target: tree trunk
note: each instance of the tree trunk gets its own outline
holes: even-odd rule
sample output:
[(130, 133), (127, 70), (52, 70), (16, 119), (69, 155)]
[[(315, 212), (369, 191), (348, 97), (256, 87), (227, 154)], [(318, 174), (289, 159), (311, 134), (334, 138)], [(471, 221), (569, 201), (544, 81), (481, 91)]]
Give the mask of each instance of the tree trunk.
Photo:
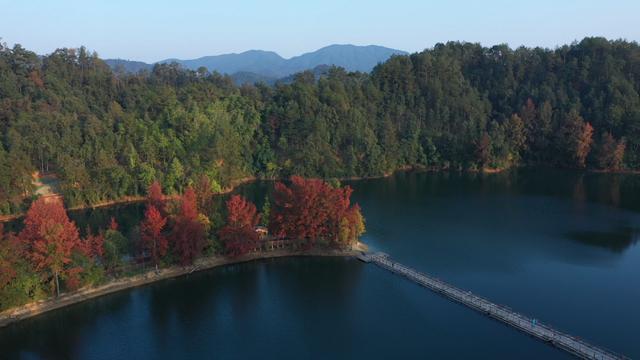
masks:
[(60, 291), (59, 280), (58, 272), (55, 272), (56, 291), (57, 297), (61, 296), (60, 295)]

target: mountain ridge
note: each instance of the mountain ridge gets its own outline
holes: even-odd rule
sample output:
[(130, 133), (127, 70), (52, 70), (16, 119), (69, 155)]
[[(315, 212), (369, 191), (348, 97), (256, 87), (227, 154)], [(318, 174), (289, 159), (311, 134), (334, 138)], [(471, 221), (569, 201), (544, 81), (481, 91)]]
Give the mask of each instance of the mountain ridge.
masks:
[(342, 67), (349, 71), (356, 71), (369, 72), (377, 64), (385, 61), (393, 55), (404, 55), (409, 53), (404, 51), (376, 45), (368, 45), (364, 46), (345, 44), (333, 44), (314, 51), (291, 57), (287, 59), (272, 51), (260, 50), (250, 50), (239, 53), (233, 53), (200, 57), (195, 59), (188, 59), (184, 60), (173, 58), (165, 59), (151, 64), (138, 61), (119, 59), (106, 59), (105, 62), (113, 69), (133, 73), (145, 70), (151, 70), (155, 64), (171, 63), (175, 62), (188, 69), (195, 70), (203, 66), (210, 71), (216, 71), (222, 74), (232, 75), (237, 74), (255, 74), (257, 78), (270, 78), (274, 79), (283, 78), (304, 70), (310, 70), (322, 65), (337, 66)]

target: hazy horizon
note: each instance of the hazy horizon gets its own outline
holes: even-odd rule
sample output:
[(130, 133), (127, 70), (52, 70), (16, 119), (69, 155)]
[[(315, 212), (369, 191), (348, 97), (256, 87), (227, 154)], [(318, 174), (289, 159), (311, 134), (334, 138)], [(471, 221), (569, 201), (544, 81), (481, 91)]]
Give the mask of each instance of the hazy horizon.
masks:
[[(162, 61), (175, 59), (182, 60), (190, 60), (197, 59), (205, 57), (214, 56), (227, 55), (240, 54), (252, 51), (258, 51), (271, 52), (275, 53), (281, 57), (286, 60), (311, 52), (324, 48), (337, 45), (340, 46), (344, 45), (348, 46), (352, 45), (361, 47), (372, 46), (383, 46), (376, 44), (366, 44), (362, 45), (354, 44), (340, 44), (336, 43), (334, 44), (330, 44), (314, 49), (297, 54), (294, 54), (290, 56), (284, 56), (278, 52), (270, 49), (253, 48), (235, 52), (206, 54), (198, 56), (191, 58), (181, 58), (173, 56), (171, 57), (160, 59), (148, 61), (143, 62), (149, 63), (153, 63)], [(143, 61), (143, 60), (124, 58), (107, 58), (110, 59), (118, 60), (137, 61)], [(386, 47), (387, 48), (408, 52), (408, 51), (401, 49)], [(101, 58), (108, 59), (103, 56), (99, 54)]]
[(64, 0), (55, 4), (32, 2), (17, 3), (0, 0), (4, 15), (0, 28), (0, 38), (10, 46), (17, 43), (40, 54), (52, 53), (56, 48), (85, 46), (105, 58), (116, 58), (152, 62), (169, 58), (190, 59), (206, 56), (257, 50), (274, 51), (286, 59), (333, 44), (376, 45), (412, 52), (423, 50), (441, 42), (454, 41), (476, 42), (488, 46), (505, 43), (514, 48), (521, 46), (554, 48), (590, 36), (601, 36), (610, 39), (640, 40), (640, 27), (636, 26), (636, 14), (640, 13), (640, 3), (621, 0), (603, 4), (595, 0), (557, 2), (546, 0), (524, 4), (501, 0), (478, 3), (453, 0), (444, 4), (431, 4), (415, 0), (402, 0), (389, 4), (378, 1), (359, 0), (344, 4), (336, 0), (313, 3), (282, 0), (266, 3), (254, 0), (229, 3), (212, 3), (195, 0), (184, 1), (178, 9), (170, 3), (112, 1), (107, 4), (90, 4), (77, 0)]

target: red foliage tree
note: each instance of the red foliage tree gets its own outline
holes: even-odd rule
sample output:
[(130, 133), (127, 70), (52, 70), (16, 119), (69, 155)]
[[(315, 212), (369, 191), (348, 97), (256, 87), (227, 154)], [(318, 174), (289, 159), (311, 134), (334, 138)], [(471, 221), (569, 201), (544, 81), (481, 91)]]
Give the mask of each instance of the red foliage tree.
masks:
[(154, 181), (148, 188), (147, 197), (148, 204), (153, 206), (164, 216), (166, 216), (165, 210), (164, 197), (160, 183), (158, 181)]
[(80, 275), (82, 273), (83, 269), (80, 267), (76, 266), (71, 268), (66, 271), (66, 285), (67, 289), (71, 290), (75, 290), (79, 288), (81, 286), (81, 282)]
[(258, 237), (254, 227), (258, 224), (260, 217), (254, 204), (250, 202), (238, 195), (233, 195), (227, 202), (227, 223), (219, 232), (220, 239), (224, 245), (227, 252), (230, 256), (239, 256), (247, 253), (257, 245)]
[(308, 247), (313, 246), (318, 239), (324, 239), (337, 245), (341, 229), (341, 224), (351, 210), (350, 198), (352, 191), (351, 187), (339, 188), (334, 188), (322, 180), (316, 179), (305, 179), (294, 175), (291, 179), (291, 186), (280, 183), (276, 183), (273, 197), (274, 203), (271, 213), (270, 226), (270, 232), (277, 237), (305, 241)]
[(254, 204), (248, 201), (240, 195), (233, 195), (226, 203), (228, 212), (227, 223), (229, 225), (238, 227), (247, 226), (255, 227), (259, 221), (260, 217)]
[(87, 229), (87, 235), (81, 243), (80, 249), (83, 254), (90, 258), (95, 259), (102, 257), (104, 254), (104, 233), (93, 234), (90, 229)]
[(195, 258), (200, 255), (204, 247), (205, 233), (203, 224), (198, 220), (197, 199), (193, 188), (188, 187), (182, 197), (180, 211), (177, 217), (172, 233), (173, 246), (180, 259), (181, 263), (184, 265), (192, 263)]
[(330, 210), (330, 195), (332, 188), (326, 183), (318, 179), (305, 179), (298, 176), (293, 176), (289, 187), (280, 182), (276, 184), (274, 195), (274, 208), (272, 212), (271, 231), (275, 236), (298, 240), (306, 241), (308, 246), (312, 246), (317, 239), (328, 232), (327, 227)]
[(163, 217), (159, 210), (153, 205), (149, 204), (145, 212), (145, 217), (140, 226), (141, 236), (144, 250), (148, 251), (157, 269), (158, 263), (160, 258), (166, 255), (168, 248), (168, 239), (164, 236), (163, 231), (167, 221), (166, 217)]
[(80, 240), (78, 230), (74, 223), (69, 219), (61, 201), (42, 198), (33, 202), (25, 217), (23, 229), (19, 235), (27, 250), (28, 256), (38, 271), (46, 270), (53, 279), (57, 296), (60, 292), (59, 277), (69, 271), (69, 267), (73, 250), (79, 248)]
[(110, 222), (109, 229), (112, 230), (117, 231), (119, 226), (115, 218), (116, 217), (111, 217)]
[(181, 209), (181, 216), (188, 219), (193, 219), (193, 220), (197, 219), (198, 215), (197, 198), (195, 191), (192, 187), (188, 187), (185, 191), (182, 197), (180, 211)]

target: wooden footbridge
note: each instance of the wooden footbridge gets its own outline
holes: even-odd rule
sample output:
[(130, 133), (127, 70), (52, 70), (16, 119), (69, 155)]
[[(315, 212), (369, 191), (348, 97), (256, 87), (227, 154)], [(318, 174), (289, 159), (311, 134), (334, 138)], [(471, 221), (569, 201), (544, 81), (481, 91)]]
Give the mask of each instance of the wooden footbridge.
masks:
[(508, 325), (570, 353), (580, 358), (587, 359), (627, 359), (626, 357), (588, 343), (583, 340), (557, 330), (532, 318), (527, 317), (503, 306), (491, 302), (469, 291), (465, 291), (431, 276), (421, 273), (394, 261), (387, 254), (379, 253), (361, 253), (357, 258), (368, 263), (373, 263), (382, 268), (403, 276), (416, 283), (432, 290)]

